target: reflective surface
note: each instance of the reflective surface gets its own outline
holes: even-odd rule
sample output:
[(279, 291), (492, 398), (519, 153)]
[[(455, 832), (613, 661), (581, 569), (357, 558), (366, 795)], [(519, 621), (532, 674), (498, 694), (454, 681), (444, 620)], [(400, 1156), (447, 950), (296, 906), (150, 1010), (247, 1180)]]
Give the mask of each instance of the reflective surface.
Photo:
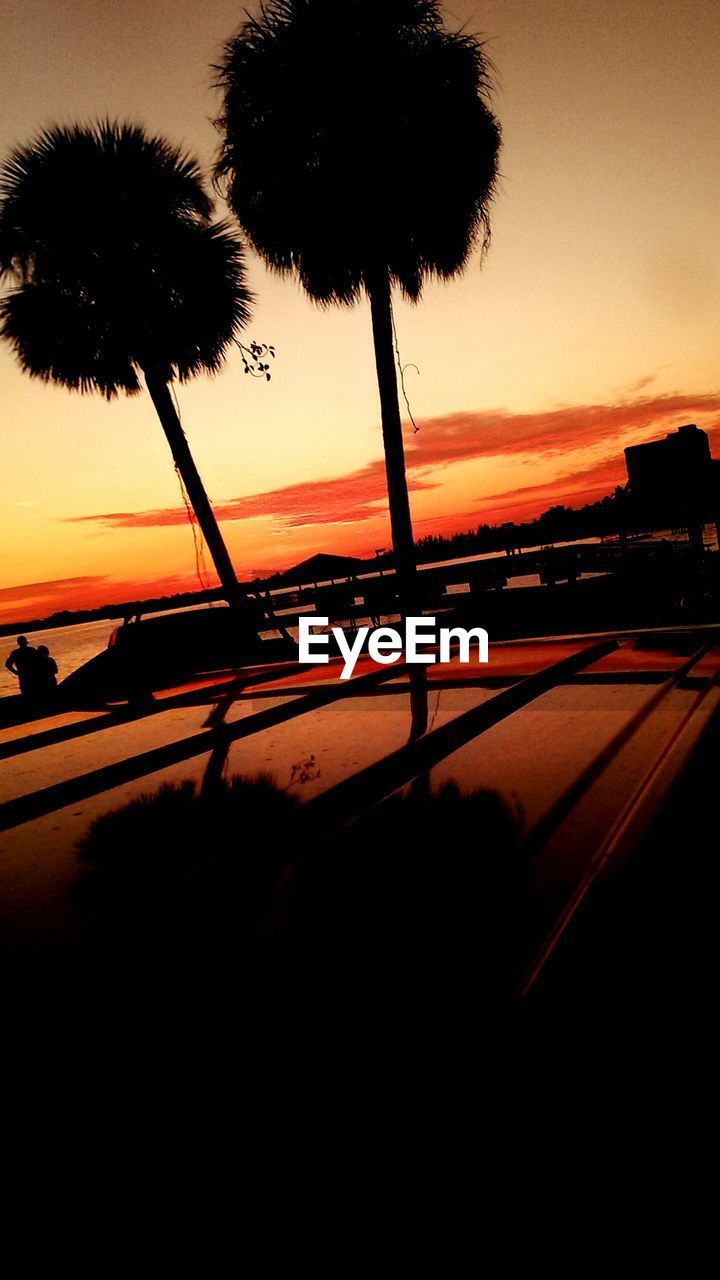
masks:
[[(374, 856), (404, 829), (391, 799), (394, 792), (419, 802), (421, 843), (423, 826), (434, 831), (434, 876), (444, 857), (453, 866), (460, 850), (482, 852), (488, 841), (487, 822), (506, 833), (492, 846), (496, 875), (505, 862), (523, 870), (505, 941), (515, 929), (514, 982), (532, 981), (533, 966), (552, 946), (553, 930), (566, 927), (583, 895), (644, 806), (657, 804), (659, 780), (690, 757), (693, 736), (715, 716), (720, 652), (710, 636), (682, 633), (605, 641), (602, 656), (594, 657), (594, 640), (526, 641), (493, 646), (487, 668), (453, 662), (428, 668), (427, 731), (412, 747), (408, 675), (386, 668), (379, 684), (364, 686), (374, 669), (367, 658), (358, 664), (359, 691), (338, 679), (338, 662), (308, 671), (285, 669), (275, 678), (240, 689), (206, 678), (161, 694), (147, 713), (134, 718), (98, 710), (66, 712), (0, 731), (1, 806), (21, 797), (39, 798), (50, 787), (49, 811), (6, 821), (0, 837), (0, 921), (7, 945), (73, 936), (79, 921), (69, 890), (77, 876), (76, 849), (96, 820), (169, 783), (190, 782), (206, 790), (225, 776), (264, 777), (302, 807), (323, 797), (333, 801), (354, 780), (343, 809), (308, 807), (321, 832), (354, 817), (367, 825)], [(188, 754), (163, 768), (143, 764), (144, 754), (178, 745)], [(88, 775), (91, 780), (81, 798), (64, 800), (64, 787)], [(444, 828), (440, 836), (428, 802), (441, 795)], [(120, 786), (112, 769), (131, 766)], [(552, 671), (576, 656), (576, 670)], [(484, 879), (472, 889), (487, 898)], [(450, 743), (434, 756), (435, 742)], [(243, 836), (241, 807), (237, 834)]]

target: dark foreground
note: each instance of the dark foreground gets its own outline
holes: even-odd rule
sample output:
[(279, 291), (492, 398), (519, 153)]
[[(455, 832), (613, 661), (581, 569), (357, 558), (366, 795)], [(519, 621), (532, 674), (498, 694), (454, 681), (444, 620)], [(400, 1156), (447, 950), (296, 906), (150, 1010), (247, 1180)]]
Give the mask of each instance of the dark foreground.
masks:
[(702, 1009), (715, 977), (710, 875), (720, 719), (720, 628), (678, 628), (671, 631), (494, 644), (487, 669), (453, 663), (429, 668), (426, 727), (411, 724), (408, 672), (364, 663), (352, 681), (339, 683), (334, 665), (300, 672), (293, 666), (209, 674), (190, 685), (159, 691), (147, 710), (66, 711), (0, 732), (3, 776), (0, 847), (2, 949), (11, 1009), (42, 1026), (179, 1026), (250, 1038), (261, 1023), (375, 1029), (476, 1032), (499, 1016), (530, 1021), (656, 1020), (666, 1027), (704, 1024)]

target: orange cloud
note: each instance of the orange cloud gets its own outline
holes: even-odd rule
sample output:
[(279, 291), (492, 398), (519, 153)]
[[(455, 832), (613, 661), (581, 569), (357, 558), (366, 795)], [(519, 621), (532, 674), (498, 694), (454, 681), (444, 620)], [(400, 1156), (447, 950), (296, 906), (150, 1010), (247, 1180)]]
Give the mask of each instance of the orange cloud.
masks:
[[(369, 504), (387, 501), (384, 462), (377, 461), (344, 476), (305, 482), (215, 505), (214, 510), (218, 521), (243, 520), (269, 516), (276, 517), (288, 528), (316, 524), (356, 522), (376, 518), (380, 511)], [(70, 523), (98, 522), (112, 528), (144, 528), (183, 524), (188, 520), (185, 506), (134, 513), (121, 512), (69, 518)], [(412, 489), (426, 489), (434, 487), (429, 481), (410, 476), (409, 482)]]
[[(607, 405), (565, 406), (537, 413), (513, 414), (505, 410), (452, 414), (424, 422), (419, 432), (406, 439), (406, 451), (409, 485), (413, 491), (436, 489), (442, 482), (441, 471), (457, 463), (491, 457), (529, 456), (549, 460), (600, 445), (613, 446), (614, 456), (597, 465), (594, 484), (576, 492), (601, 495), (603, 482), (610, 486), (623, 481), (622, 443), (639, 433), (667, 431), (690, 417), (703, 417), (720, 411), (720, 394), (696, 396), (678, 395), (633, 399)], [(383, 461), (376, 461), (345, 475), (305, 482), (231, 500), (214, 506), (219, 521), (238, 521), (268, 517), (286, 529), (312, 525), (357, 524), (379, 517), (387, 507)], [(71, 518), (72, 522), (100, 523), (110, 528), (146, 528), (182, 524), (188, 518), (184, 507), (156, 510), (99, 514)], [(567, 495), (571, 475), (533, 488), (537, 501), (554, 502)], [(525, 492), (520, 489), (478, 500), (480, 507), (471, 519), (482, 513), (506, 517), (507, 504), (493, 509), (492, 503)], [(720, 429), (720, 420), (711, 424), (711, 433)]]
[[(415, 516), (416, 535), (453, 532), (479, 524), (531, 519), (556, 502), (576, 507), (598, 499), (626, 480), (622, 446), (650, 434), (658, 436), (689, 420), (698, 420), (709, 433), (712, 444), (720, 444), (720, 394), (677, 396), (637, 397), (605, 405), (564, 406), (536, 413), (515, 414), (502, 410), (447, 415), (421, 423), (421, 430), (405, 439), (409, 484), (413, 491), (442, 491), (442, 512)], [(374, 542), (371, 521), (384, 519), (387, 508), (384, 463), (378, 460), (345, 475), (309, 481), (231, 500), (214, 507), (219, 521), (271, 520), (267, 535), (287, 537), (283, 553), (257, 551), (267, 568), (281, 568), (315, 549), (368, 553)], [(100, 574), (24, 584), (0, 589), (0, 621), (44, 616), (58, 609), (73, 609), (171, 594), (197, 588), (197, 577), (190, 572), (151, 581), (118, 581)], [(484, 458), (515, 458), (520, 480), (524, 461), (544, 462), (545, 479), (474, 498), (469, 497), (465, 476), (461, 509), (447, 510), (453, 493), (453, 466)], [(71, 518), (71, 522), (96, 524), (110, 528), (145, 529), (186, 523), (185, 507), (158, 510), (108, 513)], [(352, 535), (352, 525), (367, 529), (365, 548)], [(588, 464), (588, 451), (599, 447), (604, 455)], [(298, 531), (305, 526), (311, 533), (298, 544)], [(347, 526), (340, 547), (340, 525)], [(216, 580), (211, 568), (207, 578), (214, 585)]]
[(83, 576), (45, 581), (0, 588), (0, 604), (19, 598), (26, 598), (30, 596), (42, 596), (46, 598), (57, 595), (62, 596), (76, 588), (85, 589), (88, 585), (96, 584), (105, 580), (102, 576)]
[(446, 465), (454, 462), (493, 456), (512, 456), (530, 454), (537, 458), (550, 458), (606, 443), (616, 443), (631, 433), (673, 428), (677, 421), (720, 411), (720, 394), (695, 396), (678, 395), (633, 399), (605, 405), (562, 406), (552, 410), (523, 414), (513, 414), (503, 410), (455, 414), (428, 421), (408, 443), (408, 464), (410, 468)]

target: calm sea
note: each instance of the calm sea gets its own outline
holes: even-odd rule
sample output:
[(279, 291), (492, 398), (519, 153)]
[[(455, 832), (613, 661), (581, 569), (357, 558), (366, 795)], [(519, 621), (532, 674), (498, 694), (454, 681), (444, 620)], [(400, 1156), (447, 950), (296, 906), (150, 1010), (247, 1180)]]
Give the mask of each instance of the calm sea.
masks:
[[(120, 622), (104, 620), (35, 632), (25, 632), (32, 645), (46, 644), (58, 666), (58, 678), (62, 679), (106, 647), (111, 633)], [(15, 636), (0, 637), (0, 697), (18, 692), (17, 681), (5, 667), (6, 658), (16, 646)]]
[[(119, 617), (115, 619), (89, 622), (77, 625), (26, 633), (30, 643), (35, 646), (45, 643), (58, 665), (58, 681), (62, 680), (84, 663), (106, 648), (111, 634), (123, 621)], [(5, 667), (6, 658), (16, 646), (16, 636), (0, 637), (0, 697), (18, 692), (17, 680)], [(169, 610), (165, 613), (185, 612), (206, 606), (190, 606), (188, 610)], [(151, 616), (162, 616), (158, 613)]]

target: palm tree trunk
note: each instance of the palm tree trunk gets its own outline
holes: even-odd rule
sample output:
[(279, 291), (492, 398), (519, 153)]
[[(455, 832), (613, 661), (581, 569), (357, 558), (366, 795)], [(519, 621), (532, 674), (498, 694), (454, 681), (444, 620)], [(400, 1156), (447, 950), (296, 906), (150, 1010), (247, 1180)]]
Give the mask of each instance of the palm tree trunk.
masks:
[[(380, 396), (385, 463), (394, 557), (402, 617), (420, 615), (417, 586), (416, 560), (407, 482), (393, 338), (390, 283), (387, 270), (375, 275), (368, 289), (370, 302), (378, 384)], [(410, 671), (412, 725), (411, 738), (420, 736), (427, 726), (427, 690), (424, 667), (419, 666)]]
[(160, 374), (145, 370), (146, 385), (168, 441), (174, 461), (182, 479), (202, 533), (209, 550), (225, 596), (229, 603), (237, 602), (239, 594), (239, 586), (231, 560), (202, 481), (193, 458), (171, 395), (167, 379)]
[(393, 548), (401, 605), (405, 615), (415, 613), (416, 579), (415, 551), (408, 492), (393, 340), (390, 285), (387, 272), (377, 274), (368, 290), (370, 300), (378, 384), (380, 396), (383, 438)]

